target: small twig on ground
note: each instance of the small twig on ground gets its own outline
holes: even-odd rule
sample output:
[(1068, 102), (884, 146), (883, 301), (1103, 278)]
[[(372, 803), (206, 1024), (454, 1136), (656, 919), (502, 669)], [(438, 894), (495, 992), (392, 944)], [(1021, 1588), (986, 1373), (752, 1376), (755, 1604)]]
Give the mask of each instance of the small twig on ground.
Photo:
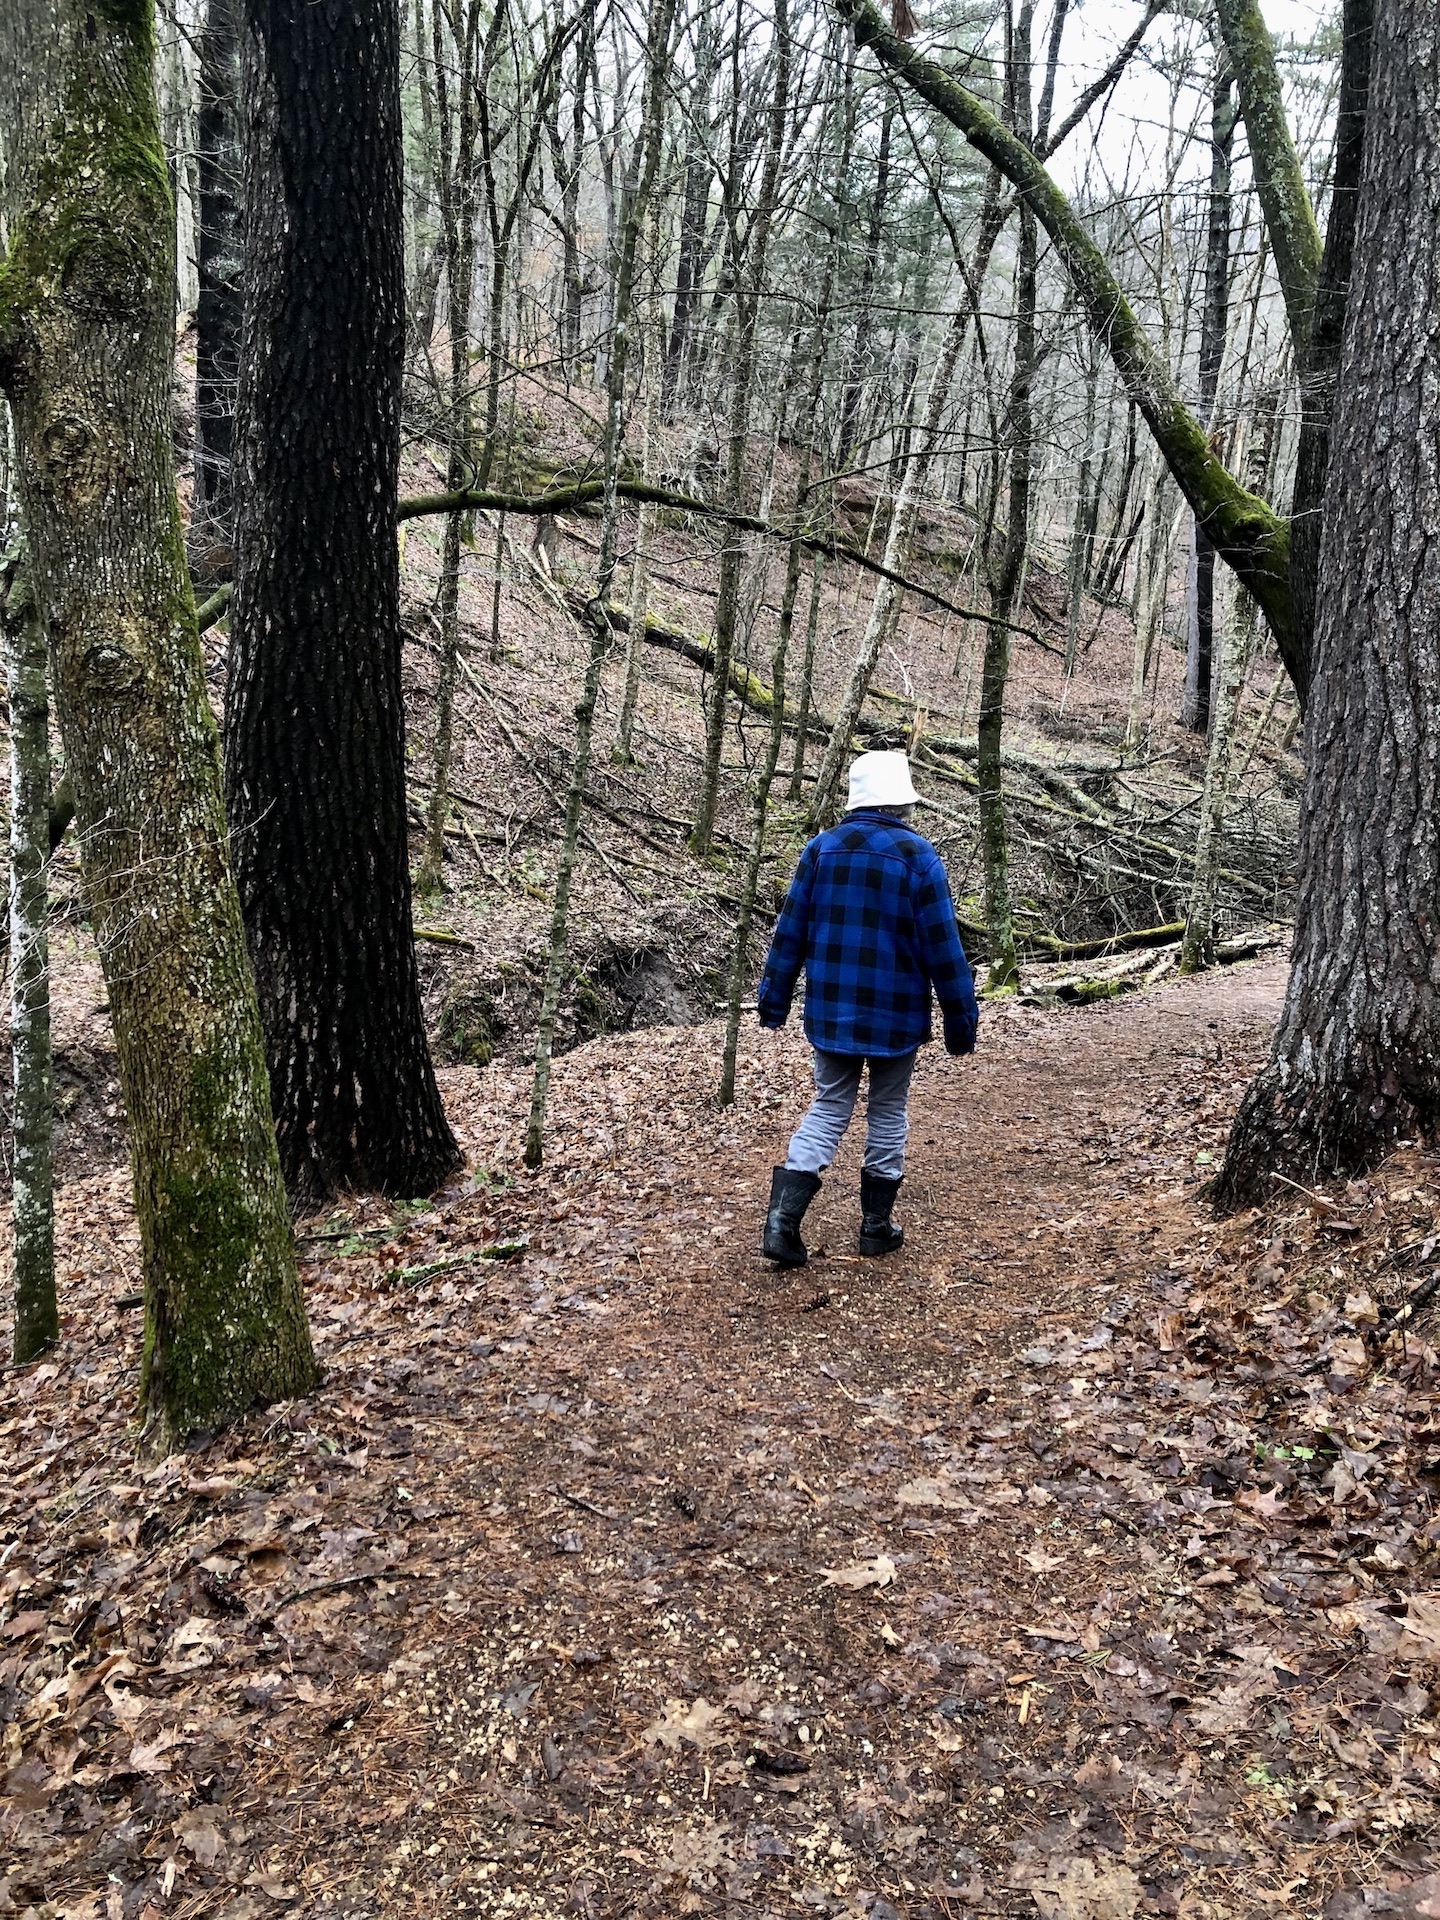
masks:
[(1278, 1172), (1272, 1172), (1271, 1178), (1288, 1186), (1304, 1195), (1328, 1214), (1333, 1214), (1339, 1211), (1337, 1204), (1325, 1196)]
[(292, 1590), (278, 1601), (273, 1611), (277, 1612), (301, 1599), (353, 1587), (377, 1580), (389, 1580), (435, 1578), (433, 1571), (409, 1570), (393, 1568), (383, 1568), (364, 1573), (342, 1577)]
[(571, 1493), (558, 1486), (551, 1487), (551, 1492), (557, 1497), (578, 1509), (609, 1521), (616, 1521), (627, 1517), (622, 1514), (607, 1510), (582, 1496)]

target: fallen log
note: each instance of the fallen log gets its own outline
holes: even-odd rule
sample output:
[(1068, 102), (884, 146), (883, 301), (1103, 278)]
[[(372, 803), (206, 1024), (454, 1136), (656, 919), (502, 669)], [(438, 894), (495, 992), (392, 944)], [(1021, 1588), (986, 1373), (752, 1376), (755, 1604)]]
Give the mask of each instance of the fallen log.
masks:
[(1051, 935), (1033, 932), (1019, 936), (1023, 944), (1043, 950), (1057, 961), (1101, 958), (1114, 954), (1137, 951), (1171, 944), (1183, 936), (1185, 922), (1133, 930), (1100, 939), (1068, 942)]
[(1054, 982), (1040, 991), (1065, 1004), (1088, 1005), (1115, 998), (1137, 989), (1140, 984), (1138, 977), (1128, 975), (1116, 977), (1073, 977)]

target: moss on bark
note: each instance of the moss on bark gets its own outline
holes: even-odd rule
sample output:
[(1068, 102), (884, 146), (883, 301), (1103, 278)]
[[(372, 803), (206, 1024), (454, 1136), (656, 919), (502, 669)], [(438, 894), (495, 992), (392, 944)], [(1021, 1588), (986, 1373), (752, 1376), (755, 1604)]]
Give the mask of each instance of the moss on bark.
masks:
[(151, 1445), (169, 1445), (196, 1427), (214, 1427), (254, 1404), (306, 1391), (315, 1375), (270, 1115), (259, 1020), (229, 859), (216, 724), (208, 702), (174, 480), (170, 414), (174, 225), (150, 77), (154, 25), (149, 0), (15, 0), (0, 16), (0, 64), (18, 72), (43, 35), (51, 53), (32, 76), (44, 97), (19, 119), (9, 154), (13, 241), (0, 276), (0, 375), (12, 401), (33, 583), (53, 648), (57, 713), (76, 799), (84, 877), (110, 996), (128, 1116), (148, 1309), (141, 1395)]

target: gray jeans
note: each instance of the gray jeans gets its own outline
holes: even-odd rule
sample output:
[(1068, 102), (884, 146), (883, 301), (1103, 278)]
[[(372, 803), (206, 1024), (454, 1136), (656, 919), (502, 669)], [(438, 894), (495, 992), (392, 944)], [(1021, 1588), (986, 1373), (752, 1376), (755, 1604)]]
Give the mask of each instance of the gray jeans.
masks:
[[(815, 1099), (791, 1139), (786, 1165), (790, 1170), (819, 1174), (829, 1167), (853, 1115), (866, 1058), (818, 1050), (814, 1050)], [(898, 1056), (870, 1058), (865, 1169), (882, 1177), (899, 1179), (903, 1175), (905, 1146), (908, 1132), (908, 1097), (917, 1051)]]

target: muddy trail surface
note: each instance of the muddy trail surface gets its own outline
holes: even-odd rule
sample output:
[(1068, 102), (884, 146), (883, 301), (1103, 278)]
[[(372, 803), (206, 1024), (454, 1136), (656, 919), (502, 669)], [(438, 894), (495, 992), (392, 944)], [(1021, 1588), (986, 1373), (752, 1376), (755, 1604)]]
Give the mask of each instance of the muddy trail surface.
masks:
[(1173, 985), (1095, 1010), (992, 1009), (974, 1062), (921, 1056), (899, 1255), (873, 1262), (857, 1255), (858, 1126), (807, 1220), (812, 1265), (782, 1277), (756, 1253), (767, 1174), (805, 1100), (809, 1059), (799, 1036), (744, 1035), (737, 1106), (717, 1114), (718, 1029), (664, 1030), (600, 1041), (557, 1063), (551, 1161), (533, 1178), (517, 1170), (528, 1088), (500, 1066), (445, 1076), (473, 1174), (423, 1208), (351, 1210), (306, 1226), (308, 1294), (327, 1377), (317, 1393), (154, 1469), (137, 1468), (124, 1424), (137, 1361), (133, 1231), (118, 1170), (65, 1189), (66, 1343), (4, 1391), (0, 1643), (7, 1737), (0, 1913), (50, 1915), (735, 1915), (1331, 1916), (1440, 1913), (1436, 1849), (1436, 1358), (1420, 1317), (1390, 1329), (1436, 1251), (1440, 1163), (1411, 1148), (1369, 1180), (1216, 1223), (1199, 1193), (1280, 1003), (1284, 968), (1272, 962)]

